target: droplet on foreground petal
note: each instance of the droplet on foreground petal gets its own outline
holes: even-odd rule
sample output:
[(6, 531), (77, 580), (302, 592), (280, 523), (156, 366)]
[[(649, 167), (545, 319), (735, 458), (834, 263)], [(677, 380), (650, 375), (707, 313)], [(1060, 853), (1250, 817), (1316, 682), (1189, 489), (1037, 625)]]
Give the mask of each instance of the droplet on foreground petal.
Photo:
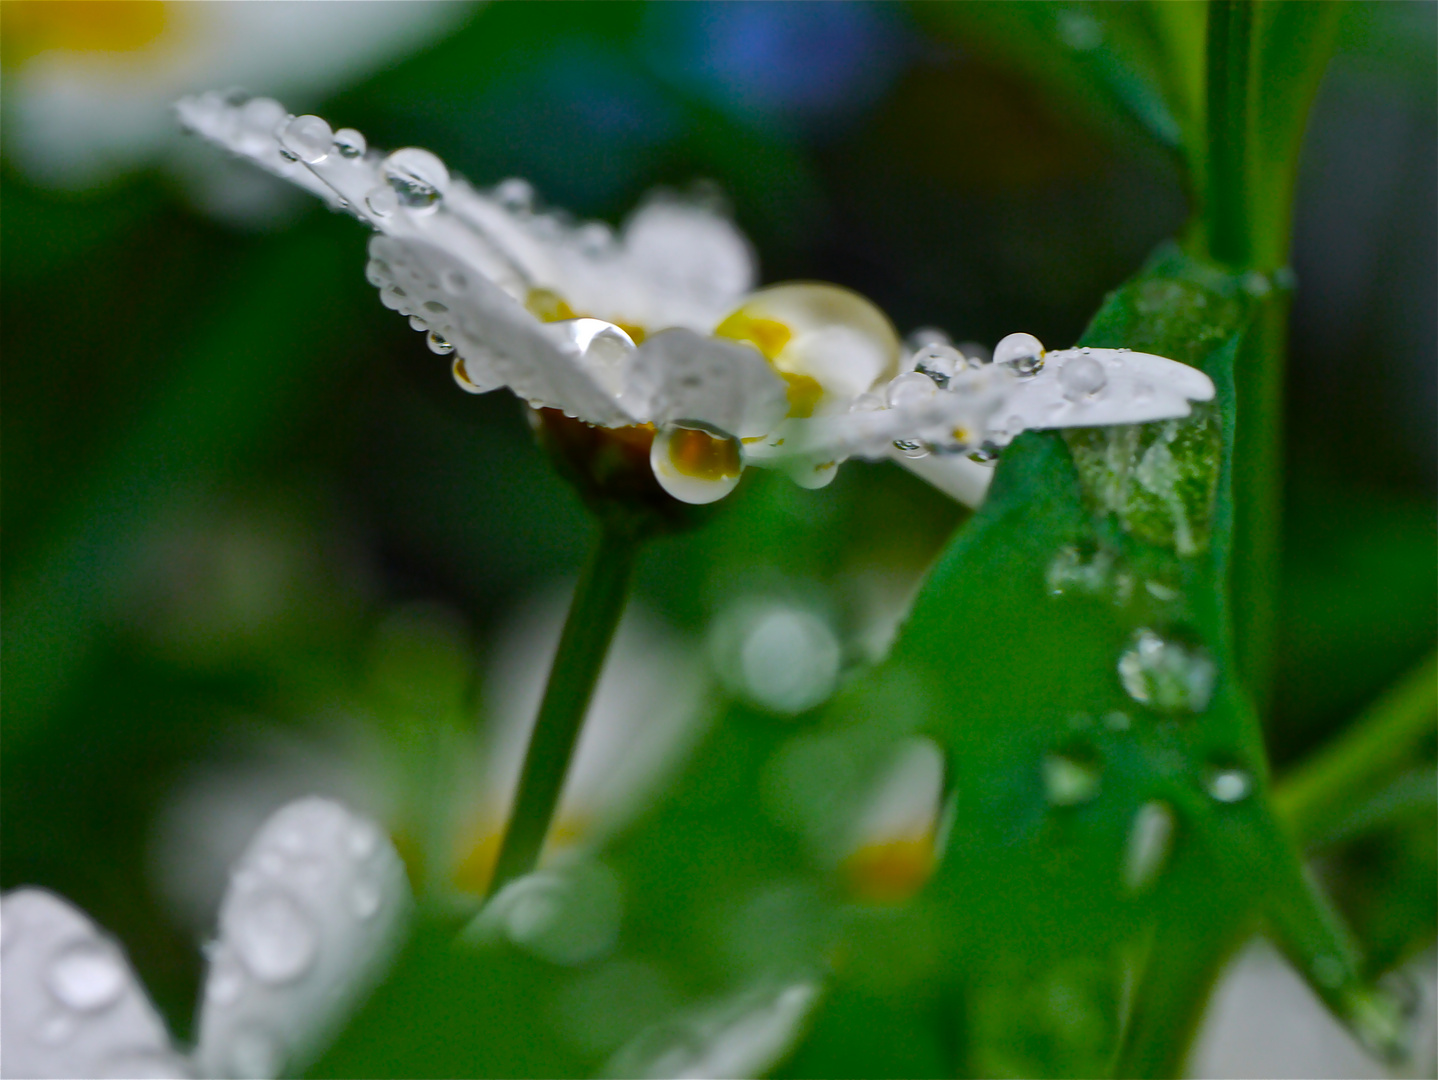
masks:
[(292, 118), (280, 132), (280, 144), (299, 160), (309, 164), (318, 163), (326, 157), (334, 145), (334, 135), (328, 123), (318, 116), (307, 115)]
[(448, 169), (436, 155), (418, 148), (406, 148), (392, 152), (384, 161), (380, 171), (395, 193), (400, 204), (412, 210), (433, 209), (446, 192), (450, 181)]
[(230, 888), (221, 907), (218, 938), (210, 949), (211, 965), (198, 1023), (197, 1061), (207, 1075), (270, 1075), (302, 1069), (383, 969), (405, 928), (411, 903), (403, 866), (391, 845), (374, 825), (328, 799), (306, 798), (285, 806), (266, 821), (232, 871)]
[(187, 1065), (172, 1049), (167, 1031), (118, 947), (79, 910), (52, 893), (26, 887), (6, 894), (0, 904), (0, 924), (3, 928), (3, 976), (0, 980), (0, 1076), (54, 1078), (147, 1075), (178, 1078), (190, 1075)]
[(672, 424), (660, 428), (653, 441), (650, 458), (655, 477), (666, 492), (681, 501), (692, 504), (704, 504), (716, 501), (729, 494), (738, 484), (743, 468), (741, 443), (737, 439), (707, 427)]
[(1035, 336), (1025, 333), (1014, 333), (1007, 336), (999, 341), (993, 350), (993, 363), (1010, 365), (1018, 375), (1026, 377), (1037, 374), (1044, 367), (1044, 349), (1042, 343)]

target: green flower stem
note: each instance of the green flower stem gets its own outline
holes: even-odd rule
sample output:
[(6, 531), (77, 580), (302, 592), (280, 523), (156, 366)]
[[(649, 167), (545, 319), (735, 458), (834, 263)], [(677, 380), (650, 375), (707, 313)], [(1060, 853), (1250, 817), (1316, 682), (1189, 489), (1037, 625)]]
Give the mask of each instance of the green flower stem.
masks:
[(488, 891), (491, 896), (510, 881), (534, 869), (551, 826), (587, 710), (626, 601), (628, 589), (643, 533), (621, 521), (606, 520), (577, 584), (524, 761), (516, 798)]
[(1250, 166), (1251, 95), (1253, 90), (1254, 14), (1252, 0), (1211, 0), (1209, 7), (1207, 52), (1208, 184), (1205, 212), (1209, 253), (1214, 260), (1237, 268), (1251, 265), (1253, 253), (1253, 223), (1250, 216)]
[(1433, 654), (1406, 675), (1364, 711), (1344, 733), (1283, 778), (1274, 791), (1275, 808), (1301, 843), (1325, 833), (1330, 823), (1343, 816), (1368, 797), (1375, 785), (1410, 762), (1415, 746), (1433, 735), (1438, 717), (1438, 653)]

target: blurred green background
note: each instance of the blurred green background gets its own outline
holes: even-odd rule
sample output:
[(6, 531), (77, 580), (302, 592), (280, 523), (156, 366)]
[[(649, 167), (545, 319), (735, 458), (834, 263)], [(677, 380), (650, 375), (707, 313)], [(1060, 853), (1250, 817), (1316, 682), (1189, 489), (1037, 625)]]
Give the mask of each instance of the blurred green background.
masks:
[[(194, 932), (160, 896), (154, 872), (157, 821), (187, 778), (252, 760), (275, 732), (324, 739), (338, 713), (408, 746), (419, 708), (383, 708), (384, 630), (397, 610), (424, 610), (428, 627), (399, 680), (429, 680), (455, 730), (474, 723), (453, 675), (499, 653), (516, 617), (576, 573), (591, 531), (577, 499), (544, 463), (510, 394), (469, 397), (363, 280), (363, 230), (281, 192), (254, 195), (263, 214), (208, 213), (191, 171), (151, 161), (75, 189), (16, 159), (14, 117), (35, 91), (7, 9), (0, 235), (3, 290), (4, 680), (0, 883), (42, 885), (68, 896), (119, 937), (177, 1031), (186, 1032), (202, 967)], [(285, 102), (365, 132), (373, 146), (425, 145), (478, 185), (523, 175), (549, 203), (616, 224), (650, 187), (715, 183), (758, 251), (764, 282), (812, 277), (867, 294), (906, 332), (924, 324), (982, 343), (1025, 329), (1055, 347), (1074, 341), (1103, 297), (1185, 224), (1189, 205), (1175, 146), (1117, 97), (1073, 91), (1086, 57), (1103, 53), (1083, 4), (1034, 5), (1033, 26), (1017, 34), (1005, 4), (502, 4), (453, 10), (431, 38), (372, 74)], [(1352, 4), (1313, 115), (1301, 171), (1295, 243), (1280, 671), (1267, 740), (1279, 775), (1433, 647), (1438, 350), (1435, 304), (1438, 5)], [(755, 471), (705, 529), (654, 544), (641, 563), (637, 602), (697, 642), (736, 592), (801, 595), (830, 613), (851, 663), (863, 661), (872, 581), (903, 595), (964, 516), (960, 508), (895, 466), (853, 463), (822, 493)], [(1432, 817), (1327, 854), (1342, 903), (1380, 959), (1406, 955), (1434, 933)], [(737, 711), (703, 745), (712, 787), (771, 742), (775, 719)], [(491, 1061), (495, 1075), (581, 1068), (586, 1054), (525, 1056)], [(761, 826), (728, 818), (705, 827), (736, 832)]]

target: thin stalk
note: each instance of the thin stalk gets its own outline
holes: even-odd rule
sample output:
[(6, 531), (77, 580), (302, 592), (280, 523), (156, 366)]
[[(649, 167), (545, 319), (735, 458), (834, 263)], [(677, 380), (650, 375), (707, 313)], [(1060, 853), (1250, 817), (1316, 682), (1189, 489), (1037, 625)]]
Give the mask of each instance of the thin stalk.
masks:
[(623, 609), (642, 534), (619, 523), (605, 522), (576, 587), (523, 764), (519, 787), (488, 890), (491, 897), (508, 882), (531, 871), (536, 865), (550, 828), (589, 705)]
[(1253, 253), (1253, 223), (1251, 219), (1250, 163), (1251, 101), (1253, 86), (1253, 5), (1250, 0), (1210, 0), (1207, 49), (1208, 185), (1205, 213), (1211, 258), (1234, 267), (1250, 266)]
[(1431, 654), (1365, 710), (1342, 734), (1287, 775), (1274, 790), (1275, 807), (1297, 837), (1304, 840), (1320, 832), (1325, 822), (1342, 813), (1354, 800), (1361, 800), (1376, 783), (1408, 762), (1415, 746), (1433, 734), (1438, 716), (1438, 653)]

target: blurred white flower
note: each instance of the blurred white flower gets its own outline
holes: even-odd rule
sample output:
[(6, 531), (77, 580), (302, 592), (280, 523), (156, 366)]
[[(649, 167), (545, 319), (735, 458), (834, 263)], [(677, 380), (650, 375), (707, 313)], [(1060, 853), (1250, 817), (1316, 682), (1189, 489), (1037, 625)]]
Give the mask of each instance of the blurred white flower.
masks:
[[(1013, 334), (998, 344), (991, 364), (936, 339), (906, 352), (886, 316), (866, 299), (837, 285), (784, 283), (750, 293), (756, 272), (750, 247), (735, 226), (702, 201), (657, 198), (640, 207), (617, 235), (602, 223), (575, 224), (559, 213), (536, 213), (529, 185), (513, 179), (483, 193), (452, 175), (436, 155), (413, 147), (382, 155), (352, 128), (335, 131), (319, 116), (292, 116), (273, 99), (236, 102), (211, 92), (177, 104), (185, 126), (352, 214), (379, 232), (370, 245), (369, 277), (387, 306), (406, 315), (436, 353), (449, 356), (459, 385), (476, 393), (507, 386), (526, 401), (604, 428), (648, 426), (654, 430), (650, 461), (658, 482), (676, 499), (711, 503), (734, 489), (745, 465), (778, 466), (805, 487), (823, 486), (847, 457), (990, 455), (1025, 429), (1140, 422), (1188, 415), (1190, 401), (1213, 397), (1208, 377), (1175, 361), (1120, 349), (1046, 350), (1032, 335)], [(980, 498), (986, 482), (965, 463), (924, 467), (920, 473), (968, 502)]]
[(375, 825), (332, 801), (309, 797), (283, 807), (263, 824), (233, 868), (219, 916), (217, 937), (207, 949), (210, 962), (197, 1022), (198, 1043), (190, 1055), (177, 1049), (118, 945), (68, 902), (42, 889), (22, 888), (6, 894), (0, 907), (4, 972), (0, 992), (0, 1072), (9, 1077), (273, 1077), (305, 1068), (380, 974), (404, 931), (412, 903), (403, 867), (390, 842)]
[[(6, 151), (13, 163), (38, 183), (67, 188), (89, 187), (163, 157), (174, 163), (179, 150), (169, 106), (177, 96), (218, 84), (273, 86), (304, 100), (313, 100), (366, 75), (431, 40), (466, 16), (472, 5), (414, 0), (410, 2), (237, 2), (177, 3), (158, 0), (112, 0), (60, 3), (26, 0), (5, 7)], [(202, 201), (229, 202), (233, 210), (262, 211), (266, 186), (180, 165), (182, 171), (214, 182), (200, 193)]]
[(931, 878), (944, 844), (943, 791), (945, 765), (942, 753), (932, 739), (913, 737), (902, 741), (870, 785), (850, 823), (841, 848), (840, 870), (851, 895), (870, 903), (892, 904), (908, 900)]

